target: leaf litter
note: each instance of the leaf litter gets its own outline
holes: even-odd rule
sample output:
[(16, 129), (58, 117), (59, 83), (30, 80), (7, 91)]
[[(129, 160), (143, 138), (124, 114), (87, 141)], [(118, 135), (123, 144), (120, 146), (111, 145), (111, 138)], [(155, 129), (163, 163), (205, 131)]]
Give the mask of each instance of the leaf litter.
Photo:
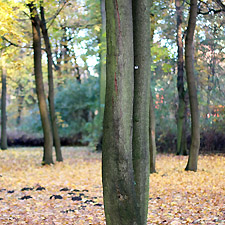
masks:
[[(58, 224), (56, 225), (73, 224), (105, 224), (102, 187), (101, 178), (101, 153), (92, 152), (89, 148), (82, 147), (80, 148), (66, 147), (62, 149), (64, 158), (64, 162), (56, 163), (50, 166), (41, 166), (42, 151), (41, 148), (16, 148), (5, 151), (1, 151), (0, 160), (0, 224), (34, 224), (41, 225)], [(225, 159), (223, 155), (215, 155), (199, 156), (198, 172), (190, 172), (184, 171), (187, 160), (187, 156), (162, 155), (160, 153), (157, 157), (157, 173), (150, 175), (149, 211), (148, 216), (148, 224), (170, 224), (174, 225), (185, 224), (216, 224), (220, 225), (225, 224)]]

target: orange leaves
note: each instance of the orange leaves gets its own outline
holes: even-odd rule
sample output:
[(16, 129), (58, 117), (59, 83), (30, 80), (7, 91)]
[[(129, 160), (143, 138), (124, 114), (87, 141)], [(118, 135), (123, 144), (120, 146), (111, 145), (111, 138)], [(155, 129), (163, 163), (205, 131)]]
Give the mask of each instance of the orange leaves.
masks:
[[(40, 166), (42, 152), (40, 148), (29, 148), (11, 149), (0, 153), (0, 196), (0, 224), (57, 224), (61, 225), (66, 224), (74, 224), (78, 225), (89, 224), (97, 225), (105, 224), (101, 178), (101, 154), (92, 152), (88, 149), (83, 147), (81, 148), (63, 148), (63, 154), (65, 161), (51, 166)], [(148, 219), (148, 224), (170, 224), (174, 225), (187, 224), (216, 224), (221, 225), (225, 223), (224, 215), (225, 209), (224, 200), (225, 192), (225, 179), (224, 157), (220, 156), (200, 156), (199, 161), (198, 172), (185, 172), (184, 169), (188, 158), (183, 156), (163, 155), (157, 155), (157, 173), (150, 176), (149, 210)]]

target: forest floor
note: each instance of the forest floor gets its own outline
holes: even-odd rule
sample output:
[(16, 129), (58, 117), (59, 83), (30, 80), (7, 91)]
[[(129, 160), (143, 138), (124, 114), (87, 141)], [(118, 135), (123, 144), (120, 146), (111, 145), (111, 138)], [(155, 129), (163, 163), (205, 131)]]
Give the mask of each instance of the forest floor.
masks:
[[(71, 225), (88, 224), (105, 224), (101, 178), (101, 153), (91, 152), (90, 149), (84, 147), (78, 148), (67, 147), (63, 149), (64, 162), (49, 166), (41, 166), (42, 153), (41, 148), (10, 148), (9, 150), (0, 152), (0, 224), (31, 224), (62, 225), (67, 224)], [(149, 210), (148, 219), (148, 224), (170, 224), (174, 225), (183, 224), (225, 224), (225, 157), (221, 155), (207, 155), (199, 157), (198, 172), (185, 172), (184, 170), (187, 160), (187, 156), (164, 155), (160, 154), (157, 157), (157, 173), (150, 176)]]

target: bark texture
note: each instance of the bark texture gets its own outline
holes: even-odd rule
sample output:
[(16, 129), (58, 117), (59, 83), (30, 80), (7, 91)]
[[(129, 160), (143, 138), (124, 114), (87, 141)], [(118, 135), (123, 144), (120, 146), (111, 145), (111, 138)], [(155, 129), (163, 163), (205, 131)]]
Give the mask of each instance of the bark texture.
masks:
[[(154, 105), (151, 87), (151, 84), (150, 87), (150, 96), (149, 115), (149, 139), (150, 157), (150, 173), (155, 173), (156, 171), (156, 152), (157, 152), (155, 136), (155, 129), (156, 125), (155, 118)], [(150, 46), (152, 47), (153, 42), (153, 38), (155, 29), (155, 22), (156, 22), (153, 14), (151, 14), (150, 17)], [(150, 66), (152, 63), (152, 56), (150, 51)], [(150, 3), (150, 10), (153, 4), (153, 1), (151, 0)], [(153, 23), (153, 27), (152, 25)]]
[(177, 43), (178, 51), (177, 68), (178, 72), (177, 79), (177, 84), (178, 96), (179, 102), (177, 116), (178, 114), (177, 123), (177, 155), (185, 155), (187, 154), (187, 150), (186, 129), (186, 103), (185, 99), (186, 92), (184, 88), (184, 69), (183, 48), (182, 31), (183, 11), (183, 7), (181, 1), (182, 0), (175, 0), (177, 17)]
[(188, 162), (185, 170), (197, 171), (197, 166), (199, 149), (200, 145), (200, 138), (199, 117), (198, 100), (197, 96), (197, 92), (196, 81), (194, 73), (194, 50), (193, 45), (194, 33), (196, 24), (197, 10), (197, 0), (191, 0), (190, 4), (190, 8), (188, 25), (186, 38), (185, 43), (185, 63), (187, 79), (189, 96), (190, 101), (191, 119), (191, 146), (189, 154)]
[(3, 53), (1, 58), (2, 64), (2, 73), (1, 77), (2, 81), (1, 106), (1, 148), (2, 150), (6, 150), (8, 146), (7, 145), (7, 122), (6, 105), (6, 96), (7, 90), (6, 75), (6, 71), (4, 58)]
[(155, 132), (155, 125), (156, 127), (154, 108), (153, 99), (151, 91), (151, 88), (150, 91), (150, 97), (149, 114), (149, 139), (150, 157), (150, 173), (156, 173), (156, 149)]
[(34, 66), (35, 80), (37, 96), (42, 125), (44, 136), (44, 149), (43, 164), (51, 164), (53, 163), (52, 152), (53, 141), (52, 136), (51, 125), (48, 113), (44, 88), (42, 72), (42, 64), (41, 60), (42, 56), (41, 49), (40, 23), (40, 21), (38, 17), (36, 7), (35, 7), (33, 2), (31, 2), (28, 6), (30, 10), (30, 17), (32, 24), (33, 41), (34, 59)]
[(52, 54), (50, 42), (48, 32), (46, 25), (44, 10), (43, 6), (41, 5), (40, 9), (41, 15), (41, 28), (44, 39), (47, 54), (48, 66), (48, 81), (49, 93), (48, 97), (49, 103), (49, 109), (51, 121), (52, 131), (55, 149), (56, 155), (56, 160), (60, 162), (60, 161), (64, 161), (63, 160), (61, 149), (60, 137), (59, 136), (57, 123), (55, 111), (54, 98), (54, 84), (53, 71), (52, 66), (53, 68)]
[(133, 92), (134, 72), (133, 49), (133, 36), (132, 7), (131, 0), (112, 0), (106, 1), (107, 35), (107, 54), (106, 71), (107, 75), (106, 82), (106, 96), (103, 129), (103, 161), (102, 165), (104, 205), (106, 220), (107, 225), (127, 225), (140, 224), (140, 219), (138, 215), (134, 185), (134, 181), (132, 159), (132, 127), (133, 105)]
[(133, 28), (134, 50), (134, 97), (133, 120), (133, 163), (135, 184), (135, 188), (137, 199), (137, 205), (140, 216), (140, 224), (147, 224), (148, 203), (149, 195), (149, 173), (150, 169), (149, 144), (149, 109), (150, 87), (150, 36), (150, 9), (149, 0), (132, 0), (133, 12)]

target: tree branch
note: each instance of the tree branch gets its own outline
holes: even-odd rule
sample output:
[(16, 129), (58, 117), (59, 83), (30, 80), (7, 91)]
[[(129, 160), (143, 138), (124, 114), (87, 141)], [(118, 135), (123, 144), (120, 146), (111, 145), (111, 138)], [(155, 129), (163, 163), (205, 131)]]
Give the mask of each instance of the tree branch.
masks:
[(220, 1), (222, 0), (216, 0), (216, 3), (223, 9), (221, 10), (225, 12), (225, 5)]
[(50, 23), (47, 28), (48, 30), (49, 28), (53, 23), (56, 18), (66, 5), (68, 2), (68, 0), (65, 0), (63, 3), (62, 7), (59, 9), (53, 17), (53, 19), (52, 17), (49, 21)]
[[(217, 5), (218, 5), (222, 8), (220, 9), (215, 9), (210, 7), (209, 4), (201, 0), (199, 0), (198, 9), (198, 14), (205, 15), (207, 15), (211, 13), (212, 11), (215, 14), (219, 13), (224, 11), (225, 13), (225, 5), (220, 1), (222, 0), (216, 0)], [(206, 7), (208, 11), (204, 12), (205, 11), (201, 10), (201, 4), (202, 4)]]
[[(6, 47), (13, 46), (21, 48), (32, 49), (33, 49), (33, 47), (27, 46), (22, 46), (15, 43), (9, 40), (3, 36), (1, 36), (2, 39), (9, 43), (10, 44)], [(41, 50), (45, 51), (47, 50), (43, 48)]]

